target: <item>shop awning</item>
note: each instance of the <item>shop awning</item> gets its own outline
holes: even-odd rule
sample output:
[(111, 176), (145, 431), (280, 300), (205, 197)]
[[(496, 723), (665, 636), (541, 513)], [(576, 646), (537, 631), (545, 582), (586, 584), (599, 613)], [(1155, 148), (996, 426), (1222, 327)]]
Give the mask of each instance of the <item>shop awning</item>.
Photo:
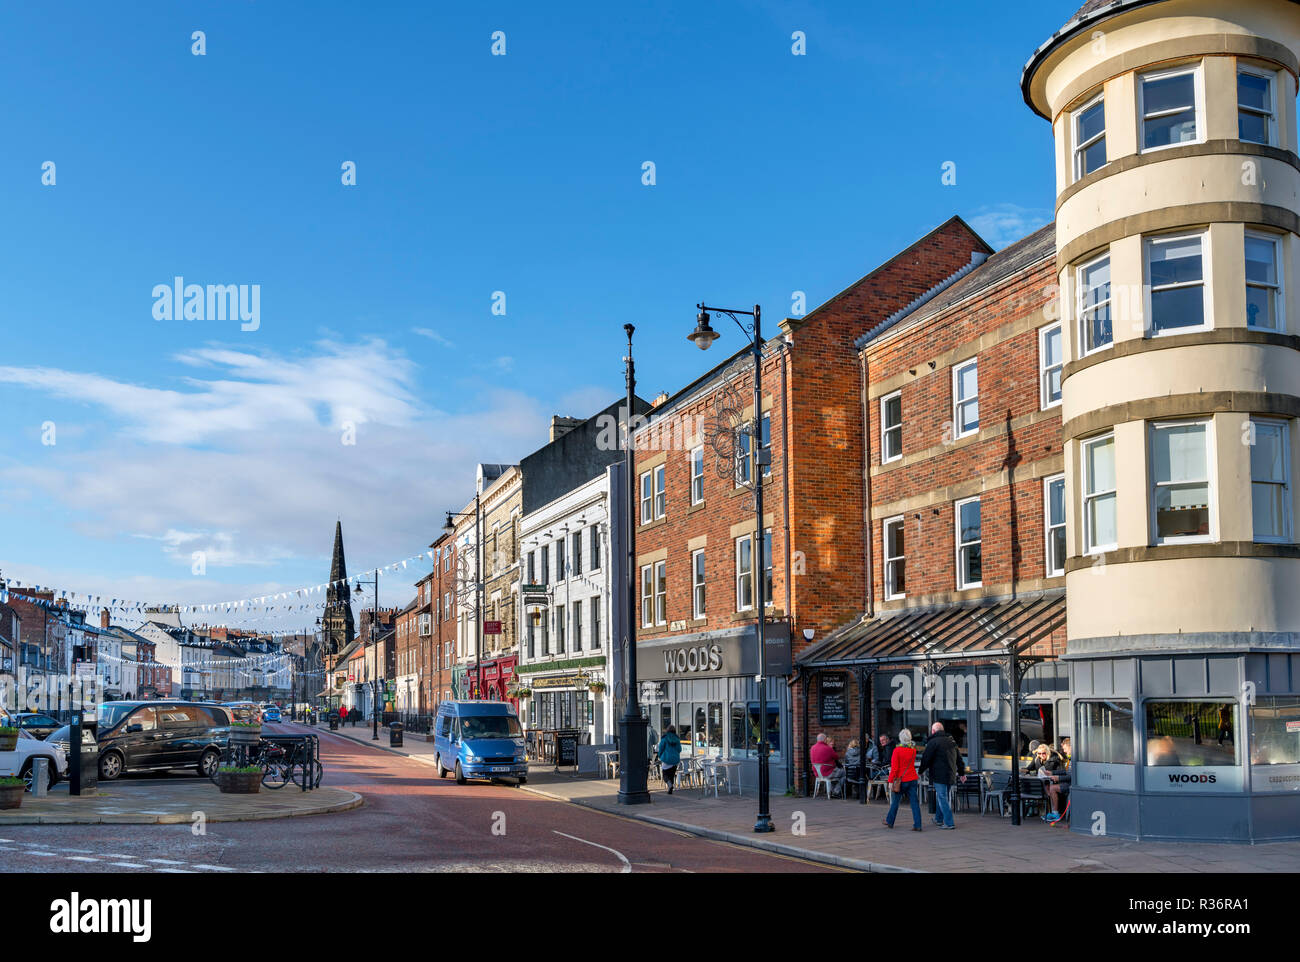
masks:
[(1038, 594), (1023, 600), (965, 604), (891, 613), (846, 628), (807, 648), (796, 661), (807, 669), (955, 659), (992, 658), (1023, 653), (1065, 623), (1066, 611), (1064, 591)]

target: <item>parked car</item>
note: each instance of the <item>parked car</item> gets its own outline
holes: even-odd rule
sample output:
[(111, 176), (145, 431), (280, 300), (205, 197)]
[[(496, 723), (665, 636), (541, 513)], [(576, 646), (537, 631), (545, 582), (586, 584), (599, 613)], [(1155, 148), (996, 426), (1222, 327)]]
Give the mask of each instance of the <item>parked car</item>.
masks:
[(232, 716), (235, 722), (244, 723), (261, 724), (263, 720), (263, 712), (261, 707), (252, 702), (227, 702), (222, 705)]
[(508, 703), (495, 701), (445, 701), (440, 703), (435, 724), (435, 762), (440, 779), (453, 770), (458, 784), (464, 784), (468, 778), (485, 779), (515, 777), (520, 785), (527, 781), (526, 751), (522, 730), (514, 707)]
[(25, 730), (20, 730), (14, 751), (0, 752), (0, 777), (23, 777), (30, 791), (35, 759), (42, 757), (49, 758), (48, 786), (52, 787), (67, 774), (67, 765), (66, 754), (55, 744), (35, 738)]
[(282, 720), (281, 711), (278, 706), (271, 704), (262, 707), (262, 718), (263, 722), (271, 722), (280, 723)]
[(62, 723), (47, 714), (26, 712), (17, 714), (13, 716), (16, 720), (16, 727), (37, 740), (45, 740), (49, 734), (59, 727)]
[(229, 710), (221, 706), (174, 700), (157, 700), (144, 702), (110, 702), (99, 706), (99, 776), (101, 780), (110, 781), (129, 771), (178, 769), (192, 767), (203, 777), (209, 777), (219, 762), (220, 754), (228, 743), (232, 718)]

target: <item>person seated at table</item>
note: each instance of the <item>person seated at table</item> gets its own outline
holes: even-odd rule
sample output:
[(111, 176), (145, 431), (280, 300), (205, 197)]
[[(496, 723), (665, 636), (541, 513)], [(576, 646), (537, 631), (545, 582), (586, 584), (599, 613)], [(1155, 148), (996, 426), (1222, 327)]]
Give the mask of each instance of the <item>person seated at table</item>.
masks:
[(1041, 772), (1045, 778), (1048, 773), (1052, 773), (1063, 767), (1059, 758), (1048, 744), (1040, 743), (1034, 749), (1034, 756), (1024, 771), (1028, 774), (1035, 775)]
[(868, 770), (876, 768), (880, 765), (880, 745), (868, 735), (867, 742), (866, 763)]
[(857, 781), (863, 780), (863, 758), (859, 740), (853, 738), (847, 746), (843, 761), (843, 770), (845, 779), (851, 778)]
[(816, 742), (810, 751), (810, 761), (816, 776), (825, 777), (832, 777), (839, 762), (839, 756), (835, 751), (832, 743), (824, 733), (820, 733), (817, 737)]
[(887, 773), (891, 766), (892, 760), (892, 756), (897, 744), (889, 734), (881, 734), (879, 738), (878, 767), (884, 771), (878, 773), (878, 777), (883, 777)]

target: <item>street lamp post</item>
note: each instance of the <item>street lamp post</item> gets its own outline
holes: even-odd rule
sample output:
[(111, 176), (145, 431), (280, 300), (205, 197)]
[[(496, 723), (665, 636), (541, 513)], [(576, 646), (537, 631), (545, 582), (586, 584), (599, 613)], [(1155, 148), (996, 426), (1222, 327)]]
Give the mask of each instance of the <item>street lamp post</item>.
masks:
[[(755, 634), (758, 656), (757, 688), (760, 711), (759, 771), (759, 811), (754, 829), (758, 834), (775, 831), (769, 808), (770, 769), (766, 684), (767, 680), (764, 629), (766, 618), (766, 604), (763, 470), (761, 437), (762, 417), (762, 362), (761, 307), (756, 304), (752, 311), (732, 310), (707, 307), (701, 303), (698, 308), (696, 329), (687, 337), (702, 350), (707, 350), (720, 335), (711, 328), (709, 310), (729, 316), (751, 341), (753, 364), (753, 420), (749, 429), (756, 524), (751, 558), (757, 615), (755, 623)], [(743, 323), (737, 315), (751, 316), (752, 324)]]
[(632, 349), (633, 324), (624, 324), (628, 347), (625, 362), (625, 376), (627, 391), (624, 440), (627, 514), (625, 530), (626, 552), (624, 632), (628, 678), (626, 709), (620, 724), (620, 749), (621, 753), (619, 802), (623, 804), (645, 804), (651, 801), (648, 789), (648, 766), (647, 719), (643, 717), (639, 703), (639, 687), (637, 669), (635, 548), (637, 496), (633, 438), (633, 422), (635, 394), (635, 373)]
[(378, 577), (379, 569), (375, 569), (374, 578), (369, 581), (358, 579), (356, 592), (361, 593), (363, 584), (373, 584), (374, 595), (373, 614), (370, 627), (371, 644), (374, 653), (375, 673), (372, 679), (372, 740), (379, 740), (378, 724), (380, 709), (380, 682), (378, 668), (377, 622), (379, 613), (378, 602)]
[[(476, 672), (475, 697), (481, 700), (483, 691), (482, 662), (483, 611), (482, 551), (483, 545), (481, 503), (481, 493), (476, 491), (474, 515), (475, 521), (475, 648)], [(454, 518), (470, 517), (470, 512), (455, 513), (448, 511), (443, 531), (454, 533), (455, 529)]]

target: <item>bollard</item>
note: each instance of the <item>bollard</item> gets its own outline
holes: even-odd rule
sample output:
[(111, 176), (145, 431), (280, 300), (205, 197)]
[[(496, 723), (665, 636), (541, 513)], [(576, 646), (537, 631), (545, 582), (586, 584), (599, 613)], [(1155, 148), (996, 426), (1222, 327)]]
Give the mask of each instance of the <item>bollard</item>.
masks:
[(32, 775), (31, 794), (35, 799), (48, 796), (49, 774), (49, 765), (50, 761), (47, 757), (41, 756), (32, 760)]

